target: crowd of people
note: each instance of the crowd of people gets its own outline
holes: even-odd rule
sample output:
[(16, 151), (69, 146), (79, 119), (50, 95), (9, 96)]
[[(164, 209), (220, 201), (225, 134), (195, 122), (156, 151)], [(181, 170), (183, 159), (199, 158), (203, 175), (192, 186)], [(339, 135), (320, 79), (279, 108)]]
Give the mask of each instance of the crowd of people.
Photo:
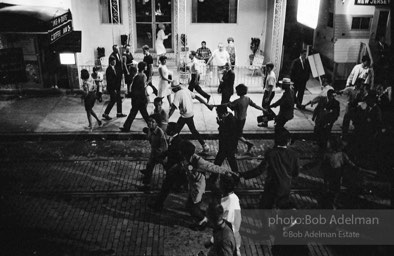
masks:
[[(190, 227), (194, 230), (204, 230), (209, 221), (213, 226), (213, 237), (204, 245), (211, 248), (212, 255), (240, 255), (241, 238), (239, 232), (242, 218), (239, 200), (234, 190), (241, 179), (250, 179), (267, 172), (261, 205), (263, 209), (281, 208), (286, 209), (295, 208), (290, 199), (292, 180), (300, 171), (298, 154), (290, 148), (291, 134), (284, 125), (294, 117), (294, 107), (302, 111), (314, 106), (312, 118), (315, 124), (314, 132), (317, 144), (321, 150), (321, 159), (325, 182), (324, 191), (329, 208), (335, 207), (339, 193), (345, 164), (363, 171), (356, 164), (358, 158), (369, 155), (374, 162), (379, 175), (389, 178), (393, 185), (392, 160), (383, 155), (388, 149), (387, 138), (392, 136), (394, 106), (392, 96), (392, 86), (387, 81), (374, 85), (374, 73), (368, 56), (363, 56), (362, 63), (355, 66), (347, 79), (346, 86), (343, 90), (335, 90), (328, 76), (322, 78), (322, 92), (310, 101), (304, 104), (303, 99), (306, 84), (310, 76), (310, 69), (305, 50), (301, 51), (299, 57), (293, 61), (289, 76), (277, 81), (272, 63), (266, 63), (261, 105), (256, 103), (247, 96), (248, 89), (246, 85), (240, 84), (235, 87), (238, 98), (230, 102), (234, 89), (235, 74), (232, 68), (235, 64), (235, 54), (234, 39), (229, 38), (229, 50), (224, 50), (223, 44), (219, 43), (218, 49), (211, 53), (203, 40), (200, 48), (190, 53), (191, 64), (188, 69), (190, 75), (189, 84), (180, 84), (173, 74), (166, 66), (167, 57), (163, 54), (158, 57), (160, 65), (158, 69), (159, 77), (158, 90), (152, 83), (153, 59), (149, 52), (149, 46), (143, 46), (144, 60), (138, 63), (136, 70), (131, 52), (121, 56), (115, 44), (109, 59), (109, 65), (106, 71), (107, 91), (110, 95), (110, 101), (103, 114), (104, 120), (111, 120), (109, 114), (113, 106), (117, 103), (117, 117), (123, 117), (120, 92), (122, 77), (124, 73), (132, 107), (121, 130), (128, 133), (136, 115), (139, 111), (148, 125), (144, 130), (152, 148), (146, 168), (140, 171), (143, 175), (143, 185), (139, 189), (146, 192), (151, 190), (150, 185), (155, 164), (162, 164), (167, 173), (159, 194), (151, 207), (160, 212), (169, 193), (183, 187), (188, 189), (186, 208), (190, 213), (193, 223)], [(239, 140), (247, 145), (248, 154), (254, 145), (242, 136), (249, 106), (260, 110), (264, 113), (258, 118), (258, 126), (266, 128), (271, 120), (275, 122), (275, 146), (266, 151), (264, 159), (258, 166), (245, 172), (239, 172), (236, 157)], [(203, 153), (207, 153), (209, 148), (195, 126), (193, 104), (194, 98), (211, 110), (216, 108), (218, 129), (219, 148), (213, 163), (206, 160), (196, 151), (196, 147), (192, 142), (183, 139), (178, 135), (186, 123), (193, 136), (201, 145)], [(102, 100), (102, 80), (95, 69), (90, 80), (88, 70), (81, 70), (81, 77), (85, 94), (85, 105), (90, 129), (92, 129), (91, 115), (95, 118), (99, 126), (103, 125), (93, 110), (95, 99)], [(212, 61), (217, 68), (219, 80), (218, 91), (222, 96), (221, 104), (209, 104), (211, 96), (204, 91), (199, 84), (199, 74), (196, 58), (203, 60), (209, 65)], [(345, 94), (348, 99), (342, 126), (342, 136), (331, 135), (331, 130), (340, 115), (340, 105), (335, 96)], [(215, 188), (206, 213), (201, 209), (201, 205), (207, 184)], [(147, 87), (152, 88), (153, 93), (157, 96), (154, 100), (154, 111), (149, 115), (147, 111)], [(281, 87), (283, 94), (278, 100), (272, 103), (276, 86)], [(167, 121), (179, 109), (180, 116), (177, 122)], [(170, 105), (169, 112), (161, 106), (165, 97)], [(221, 166), (226, 158), (229, 164), (229, 169)], [(354, 127), (353, 133), (349, 133), (350, 121)], [(280, 107), (277, 115), (271, 108)]]

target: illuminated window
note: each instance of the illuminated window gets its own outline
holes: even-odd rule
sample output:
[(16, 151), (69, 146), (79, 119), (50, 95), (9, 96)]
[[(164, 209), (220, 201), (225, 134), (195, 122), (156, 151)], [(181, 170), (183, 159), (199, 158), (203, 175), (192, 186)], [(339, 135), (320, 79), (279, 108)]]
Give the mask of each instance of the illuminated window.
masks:
[(192, 22), (195, 23), (237, 23), (237, 18), (238, 0), (192, 0)]
[(121, 13), (121, 9), (120, 0), (100, 0), (101, 15), (101, 19), (102, 23), (122, 24)]
[(351, 29), (354, 30), (369, 30), (370, 26), (371, 17), (354, 17), (352, 18), (352, 22)]

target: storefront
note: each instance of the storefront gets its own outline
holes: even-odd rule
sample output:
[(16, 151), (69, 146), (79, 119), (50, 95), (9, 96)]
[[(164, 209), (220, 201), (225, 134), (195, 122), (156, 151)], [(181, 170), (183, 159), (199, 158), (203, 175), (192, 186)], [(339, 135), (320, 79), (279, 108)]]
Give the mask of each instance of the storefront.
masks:
[(62, 40), (64, 40), (73, 33), (72, 18), (70, 10), (51, 7), (23, 6), (10, 5), (0, 6), (0, 87), (3, 89), (21, 89), (58, 87), (61, 88), (72, 88), (69, 77), (69, 67), (60, 64), (58, 46), (62, 44)]

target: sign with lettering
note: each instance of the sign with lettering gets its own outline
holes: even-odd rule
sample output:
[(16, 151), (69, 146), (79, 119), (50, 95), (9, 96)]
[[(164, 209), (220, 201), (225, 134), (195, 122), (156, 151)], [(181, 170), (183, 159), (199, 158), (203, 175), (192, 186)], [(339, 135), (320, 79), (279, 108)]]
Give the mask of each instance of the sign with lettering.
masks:
[(62, 37), (72, 32), (73, 31), (72, 24), (72, 18), (71, 13), (69, 10), (68, 12), (49, 21), (49, 29), (48, 33), (50, 42), (51, 45), (53, 43)]
[(68, 34), (72, 31), (72, 26), (71, 21), (68, 22), (54, 29), (48, 33), (49, 35), (50, 42), (51, 44), (53, 43), (62, 37)]
[(51, 45), (51, 49), (57, 52), (81, 52), (81, 31), (72, 31), (67, 35), (65, 36), (60, 40), (56, 42)]
[(66, 23), (72, 20), (72, 17), (70, 11), (68, 11), (68, 12), (49, 21), (50, 26), (49, 30), (51, 30), (57, 28), (57, 27)]
[(389, 6), (391, 1), (392, 0), (355, 0), (355, 5), (359, 5), (374, 6), (379, 5), (377, 6), (381, 5), (380, 6), (384, 5), (385, 6)]

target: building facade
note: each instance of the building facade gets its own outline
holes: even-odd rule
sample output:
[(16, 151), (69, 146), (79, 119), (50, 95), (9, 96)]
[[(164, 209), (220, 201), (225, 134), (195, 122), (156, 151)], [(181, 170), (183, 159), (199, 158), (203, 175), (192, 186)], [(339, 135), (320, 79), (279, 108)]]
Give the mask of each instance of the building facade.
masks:
[[(376, 49), (377, 41), (382, 36), (384, 36), (386, 44), (391, 45), (391, 11), (389, 5), (367, 5), (368, 1), (341, 0), (343, 1), (334, 0), (328, 1), (321, 1), (320, 13), (319, 18), (318, 25), (315, 31), (314, 45), (314, 49), (321, 54), (322, 59), (326, 72), (331, 75), (334, 81), (345, 80), (355, 64), (360, 62), (361, 57), (366, 54), (370, 56), (373, 62), (377, 62)], [(390, 3), (390, 1), (385, 2)]]
[[(72, 16), (73, 30), (82, 31), (82, 44), (81, 53), (76, 53), (77, 67), (78, 71), (83, 67), (96, 65), (100, 63), (104, 66), (108, 64), (108, 57), (111, 53), (113, 43), (122, 46), (129, 43), (132, 52), (137, 60), (142, 60), (142, 53), (141, 46), (147, 44), (152, 48), (151, 52), (155, 55), (155, 43), (159, 23), (165, 24), (166, 28), (165, 34), (172, 33), (164, 43), (170, 60), (175, 66), (188, 54), (184, 51), (195, 50), (201, 46), (201, 41), (206, 41), (208, 46), (212, 51), (216, 49), (219, 41), (227, 45), (227, 38), (231, 37), (235, 40), (236, 52), (236, 66), (250, 66), (249, 56), (252, 52), (250, 46), (252, 38), (260, 38), (260, 43), (259, 49), (265, 57), (265, 62), (271, 61), (280, 68), (282, 51), (283, 33), (286, 5), (286, 0), (181, 0), (69, 0), (47, 1), (17, 0), (16, 1), (7, 1), (13, 4), (30, 5), (60, 6), (65, 9), (70, 9)], [(100, 58), (97, 48), (105, 48), (105, 56)], [(186, 48), (183, 48), (182, 35), (186, 35)], [(74, 71), (71, 76), (76, 76), (79, 72)]]

